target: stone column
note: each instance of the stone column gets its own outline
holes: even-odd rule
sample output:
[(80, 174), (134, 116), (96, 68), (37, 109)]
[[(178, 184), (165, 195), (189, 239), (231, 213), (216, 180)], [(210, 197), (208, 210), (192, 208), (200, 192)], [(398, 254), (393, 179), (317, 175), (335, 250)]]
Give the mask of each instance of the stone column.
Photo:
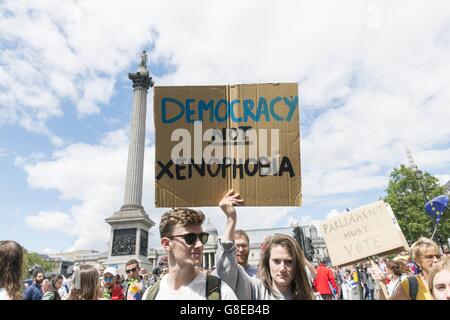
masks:
[[(147, 68), (147, 56), (145, 50), (141, 56), (141, 62), (136, 72), (127, 74), (133, 83), (133, 102), (131, 118), (127, 167), (124, 202), (120, 210), (115, 212), (112, 216), (104, 219), (111, 227), (111, 237), (108, 258), (105, 262), (105, 265), (118, 265), (119, 272), (124, 272), (126, 262), (131, 259), (137, 259), (142, 268), (150, 269), (151, 265), (148, 260), (148, 252), (140, 252), (142, 232), (147, 232), (155, 224), (149, 217), (142, 205), (143, 176), (145, 141), (147, 94), (149, 87), (153, 87), (154, 84)], [(116, 243), (114, 243), (114, 235), (116, 231), (122, 233), (118, 237)], [(122, 249), (125, 246), (130, 247), (135, 245), (135, 251), (127, 250)], [(134, 234), (124, 231), (129, 228), (137, 231)], [(147, 243), (143, 243), (143, 248), (148, 246), (148, 239), (144, 239)]]
[(150, 86), (154, 86), (145, 64), (141, 64), (137, 72), (128, 74), (128, 76), (133, 82), (134, 91), (132, 116), (130, 129), (129, 146), (127, 168), (124, 204), (121, 209), (134, 208), (142, 208), (142, 195), (143, 173), (144, 160), (145, 140), (146, 118), (147, 93)]

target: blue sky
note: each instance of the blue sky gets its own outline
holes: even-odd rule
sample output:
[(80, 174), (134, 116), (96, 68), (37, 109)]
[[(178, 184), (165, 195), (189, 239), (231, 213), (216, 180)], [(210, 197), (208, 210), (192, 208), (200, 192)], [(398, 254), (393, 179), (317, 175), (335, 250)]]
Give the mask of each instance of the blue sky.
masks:
[[(64, 8), (56, 1), (0, 1), (0, 172), (1, 210), (0, 239), (14, 239), (30, 250), (49, 253), (77, 249), (105, 250), (110, 230), (103, 220), (122, 206), (132, 98), (132, 85), (126, 74), (137, 69), (140, 52), (145, 48), (149, 53), (149, 69), (156, 83), (162, 85), (195, 85), (267, 82), (299, 82), (304, 205), (300, 208), (244, 208), (240, 212), (240, 228), (284, 227), (292, 222), (316, 223), (341, 211), (375, 201), (384, 194), (389, 174), (393, 168), (407, 161), (403, 141), (407, 142), (419, 167), (435, 175), (444, 183), (450, 180), (450, 128), (447, 124), (450, 117), (450, 7), (446, 1), (436, 1), (431, 5), (424, 1), (349, 1), (345, 7), (334, 1), (285, 1), (275, 7), (268, 1), (191, 2), (135, 1), (124, 3), (117, 1), (102, 1), (66, 1)], [(154, 140), (151, 91), (148, 96), (147, 141), (143, 206), (157, 224), (163, 210), (154, 208), (153, 182)], [(223, 224), (222, 214), (214, 207), (204, 210), (221, 232)], [(155, 228), (149, 245), (157, 245)]]

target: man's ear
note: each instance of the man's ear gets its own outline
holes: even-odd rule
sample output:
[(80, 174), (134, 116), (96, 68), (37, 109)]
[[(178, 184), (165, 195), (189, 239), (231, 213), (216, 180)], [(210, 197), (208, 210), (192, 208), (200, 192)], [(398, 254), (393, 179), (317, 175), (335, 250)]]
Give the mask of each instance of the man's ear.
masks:
[(172, 243), (170, 239), (166, 237), (163, 237), (161, 240), (161, 244), (164, 249), (167, 250), (171, 250), (172, 246)]

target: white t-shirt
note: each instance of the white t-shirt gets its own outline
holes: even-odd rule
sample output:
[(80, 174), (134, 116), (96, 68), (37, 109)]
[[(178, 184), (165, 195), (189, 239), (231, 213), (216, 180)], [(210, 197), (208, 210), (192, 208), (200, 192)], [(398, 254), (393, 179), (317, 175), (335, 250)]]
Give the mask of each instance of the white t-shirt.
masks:
[[(205, 292), (206, 290), (206, 275), (200, 271), (198, 274), (188, 285), (184, 286), (177, 290), (172, 290), (168, 288), (167, 280), (168, 276), (164, 276), (161, 280), (159, 290), (155, 300), (206, 300)], [(223, 281), (221, 281), (221, 300), (237, 300), (236, 296), (232, 289)]]
[(11, 300), (11, 298), (7, 292), (5, 288), (0, 288), (0, 300)]

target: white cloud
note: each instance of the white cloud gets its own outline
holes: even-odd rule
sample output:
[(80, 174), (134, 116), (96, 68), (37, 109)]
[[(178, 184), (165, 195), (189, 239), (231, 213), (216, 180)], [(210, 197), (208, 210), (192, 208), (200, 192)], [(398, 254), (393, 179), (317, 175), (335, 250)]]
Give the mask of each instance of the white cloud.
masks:
[(16, 156), (14, 162), (15, 165), (20, 167), (26, 164), (33, 164), (45, 158), (45, 153), (35, 152), (27, 156)]
[(101, 108), (110, 101), (116, 77), (131, 61), (135, 61), (139, 51), (144, 44), (148, 46), (152, 38), (150, 20), (146, 17), (152, 5), (146, 4), (146, 10), (134, 10), (138, 2), (129, 3), (104, 1), (81, 2), (68, 0), (63, 7), (58, 1), (49, 1), (4, 2), (0, 3), (0, 43), (3, 47), (0, 54), (0, 122), (15, 123), (32, 132), (48, 135), (56, 146), (61, 146), (60, 141), (55, 140), (47, 126), (47, 119), (63, 115), (62, 103), (63, 99), (70, 102), (80, 115), (87, 115), (100, 112)]
[(450, 174), (443, 174), (441, 175), (435, 175), (438, 179), (441, 185), (444, 185), (450, 181)]
[[(27, 174), (30, 187), (48, 190), (57, 190), (63, 199), (74, 200), (79, 203), (70, 208), (68, 215), (72, 221), (71, 232), (75, 236), (75, 241), (69, 250), (93, 248), (104, 250), (109, 237), (109, 228), (104, 219), (119, 209), (122, 204), (127, 150), (126, 136), (122, 129), (105, 135), (99, 145), (80, 144), (73, 144), (54, 153), (51, 159), (42, 160), (29, 164), (22, 164)], [(146, 153), (152, 153), (148, 149)]]
[(40, 231), (48, 232), (49, 231), (55, 231), (70, 235), (72, 232), (73, 219), (69, 215), (56, 211), (41, 211), (36, 214), (25, 217), (25, 222), (28, 227), (35, 230)]
[(326, 216), (326, 219), (328, 219), (336, 217), (344, 213), (345, 212), (339, 212), (338, 210), (334, 209), (333, 209), (329, 211)]
[(46, 248), (41, 251), (41, 252), (45, 254), (50, 255), (60, 253), (58, 252), (60, 251), (56, 250), (50, 248)]
[(450, 148), (448, 149), (424, 150), (415, 157), (415, 161), (419, 167), (424, 167), (436, 169), (444, 169), (449, 167), (450, 163)]

